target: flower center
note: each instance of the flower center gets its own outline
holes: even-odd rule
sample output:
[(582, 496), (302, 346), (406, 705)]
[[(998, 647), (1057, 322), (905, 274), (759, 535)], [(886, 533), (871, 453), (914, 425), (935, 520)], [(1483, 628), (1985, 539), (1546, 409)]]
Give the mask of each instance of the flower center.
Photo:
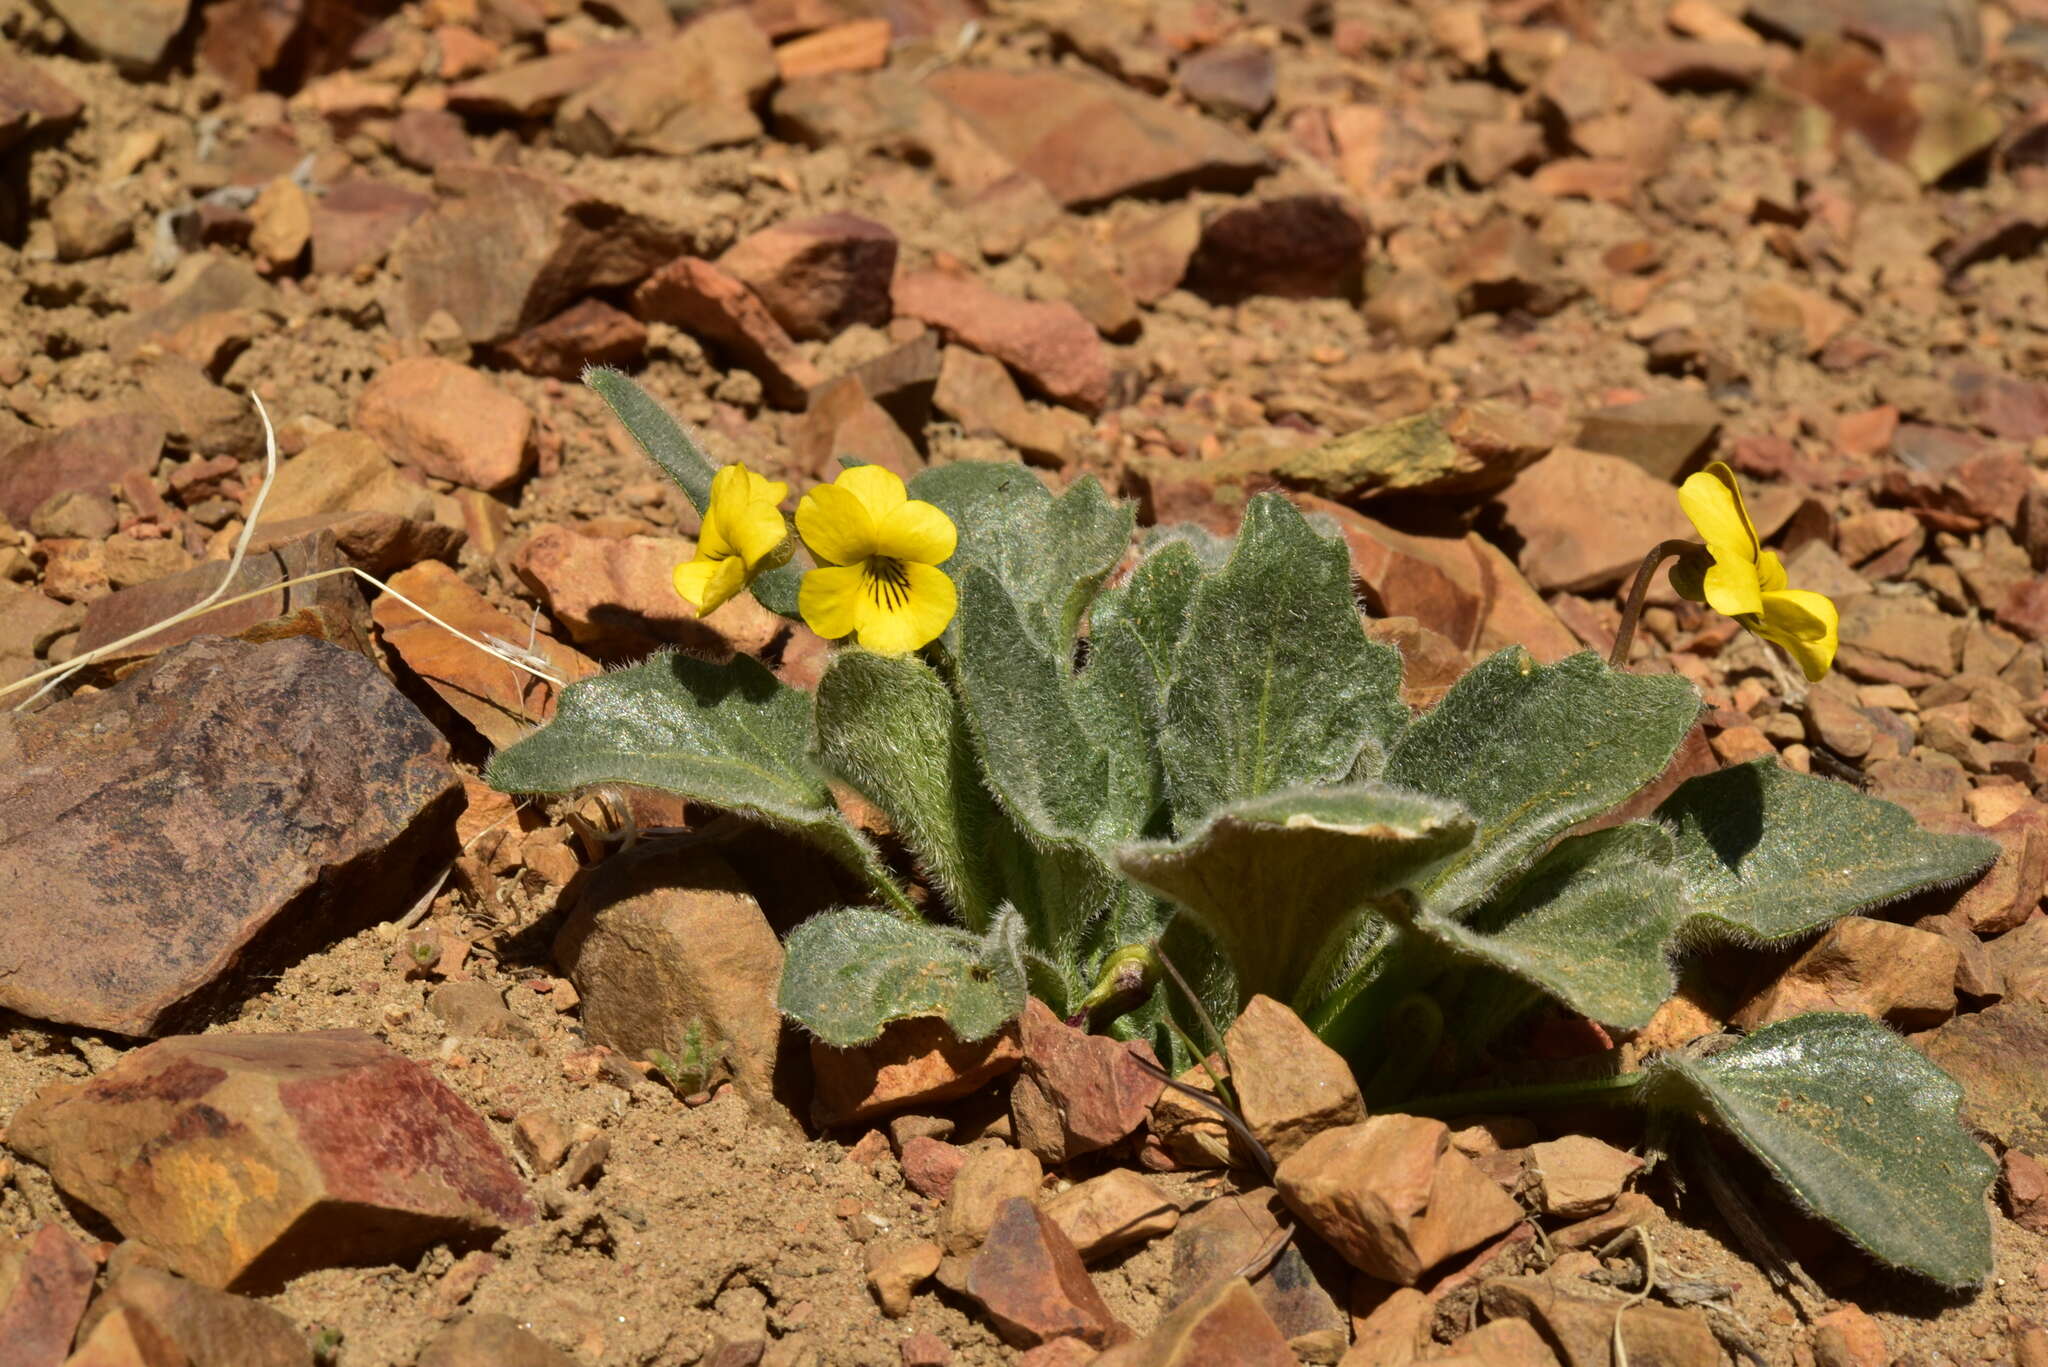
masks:
[(863, 589), (872, 602), (886, 611), (897, 611), (906, 604), (910, 596), (908, 575), (902, 562), (892, 557), (872, 556), (863, 561), (862, 571)]

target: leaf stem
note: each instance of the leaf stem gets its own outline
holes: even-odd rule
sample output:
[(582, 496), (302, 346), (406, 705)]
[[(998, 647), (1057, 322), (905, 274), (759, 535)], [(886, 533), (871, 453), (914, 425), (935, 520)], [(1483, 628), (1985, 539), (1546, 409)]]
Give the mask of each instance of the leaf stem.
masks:
[(1662, 541), (1646, 554), (1635, 575), (1616, 635), (1614, 646), (1609, 658), (1609, 667), (1619, 669), (1626, 666), (1634, 634), (1654, 574), (1664, 561), (1698, 548), (1696, 543), (1680, 539)]
[(1647, 1074), (1636, 1072), (1562, 1083), (1533, 1084), (1439, 1094), (1401, 1101), (1397, 1109), (1406, 1114), (1443, 1116), (1516, 1111), (1534, 1108), (1550, 1108), (1580, 1104), (1625, 1105), (1647, 1079)]

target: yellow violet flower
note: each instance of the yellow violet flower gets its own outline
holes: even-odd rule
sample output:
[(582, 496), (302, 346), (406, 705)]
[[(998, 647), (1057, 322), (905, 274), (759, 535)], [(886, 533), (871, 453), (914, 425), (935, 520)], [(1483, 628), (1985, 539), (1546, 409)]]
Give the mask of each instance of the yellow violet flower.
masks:
[(882, 654), (901, 654), (915, 650), (940, 636), (956, 612), (957, 596), (954, 582), (936, 566), (953, 556), (958, 533), (951, 519), (933, 503), (910, 499), (900, 477), (879, 466), (865, 465), (843, 470), (832, 484), (818, 486), (802, 497), (795, 514), (797, 530), (821, 566), (806, 573), (799, 588), (798, 608), (807, 625), (828, 640), (854, 635), (862, 647)]
[(695, 557), (674, 570), (674, 585), (679, 595), (696, 609), (699, 616), (707, 616), (746, 588), (760, 572), (786, 563), (793, 550), (787, 523), (777, 506), (789, 491), (786, 483), (769, 480), (736, 463), (723, 466), (714, 477), (709, 504), (703, 516)]
[(1698, 560), (1681, 560), (1670, 573), (1673, 587), (1682, 595), (1733, 618), (1754, 634), (1781, 647), (1798, 663), (1809, 682), (1826, 676), (1837, 652), (1839, 617), (1834, 603), (1822, 593), (1789, 589), (1787, 574), (1777, 554), (1762, 547), (1731, 468), (1716, 461), (1688, 478), (1679, 489), (1680, 507), (1702, 537), (1712, 564), (1703, 568)]

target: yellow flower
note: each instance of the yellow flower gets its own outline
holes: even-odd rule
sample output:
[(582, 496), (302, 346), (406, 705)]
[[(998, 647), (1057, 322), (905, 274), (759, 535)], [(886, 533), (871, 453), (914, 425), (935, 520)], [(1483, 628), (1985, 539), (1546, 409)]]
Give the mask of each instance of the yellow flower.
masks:
[(709, 504), (704, 514), (695, 556), (674, 570), (675, 591), (705, 617), (746, 588), (760, 572), (786, 563), (793, 549), (788, 526), (777, 506), (789, 491), (786, 483), (768, 480), (735, 462), (720, 469), (713, 479)]
[(821, 636), (835, 639), (855, 634), (860, 645), (878, 653), (902, 655), (938, 638), (952, 619), (958, 602), (954, 583), (936, 566), (953, 555), (958, 534), (951, 518), (931, 503), (909, 499), (902, 479), (880, 466), (864, 465), (844, 470), (832, 484), (815, 487), (800, 500), (796, 513), (797, 530), (822, 567), (807, 572), (800, 584), (798, 606), (804, 621)]
[(1685, 480), (1678, 493), (1682, 510), (1700, 534), (1713, 563), (1709, 566), (1683, 560), (1672, 568), (1672, 585), (1680, 594), (1735, 619), (1749, 631), (1782, 647), (1799, 665), (1809, 681), (1818, 681), (1828, 673), (1838, 646), (1838, 612), (1831, 600), (1817, 592), (1790, 589), (1785, 569), (1775, 552), (1762, 548), (1732, 470), (1724, 463), (1716, 462)]

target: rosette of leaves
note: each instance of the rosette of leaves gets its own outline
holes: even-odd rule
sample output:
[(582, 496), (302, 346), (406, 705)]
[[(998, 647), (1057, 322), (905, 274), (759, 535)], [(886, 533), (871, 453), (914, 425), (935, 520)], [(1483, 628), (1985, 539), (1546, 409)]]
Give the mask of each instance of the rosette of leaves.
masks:
[[(1995, 855), (1990, 841), (1922, 832), (1905, 811), (1841, 785), (1758, 762), (1691, 779), (1632, 821), (1609, 816), (1663, 774), (1701, 709), (1684, 678), (1617, 672), (1587, 653), (1545, 666), (1515, 648), (1482, 661), (1421, 717), (1401, 702), (1399, 654), (1365, 635), (1344, 547), (1277, 494), (1251, 500), (1236, 539), (1156, 532), (1121, 582), (1109, 583), (1130, 549), (1134, 517), (1085, 479), (1055, 498), (1022, 466), (966, 463), (923, 472), (911, 487), (957, 522), (959, 615), (920, 658), (838, 650), (813, 695), (787, 688), (750, 660), (716, 666), (674, 655), (568, 686), (553, 723), (498, 756), (489, 777), (512, 791), (561, 791), (600, 781), (658, 786), (804, 834), (872, 882), (878, 905), (818, 916), (791, 933), (780, 1005), (828, 1043), (859, 1044), (902, 1016), (941, 1015), (966, 1039), (992, 1032), (1033, 994), (1074, 1014), (1117, 949), (1164, 942), (1218, 1018), (1258, 992), (1286, 1002), (1357, 1067), (1376, 1108), (1413, 1096), (1429, 1066), (1456, 1070), (1547, 1000), (1614, 1027), (1640, 1028), (1673, 990), (1680, 950), (1719, 938), (1758, 945), (1796, 940), (1843, 916), (1971, 877)], [(1990, 1265), (1983, 1195), (1994, 1172), (1955, 1120), (1955, 1086), (1881, 1026), (1825, 1015), (1784, 1022), (1706, 1060), (1670, 1061), (1586, 1091), (1709, 1124), (1741, 1140), (1801, 1201), (1877, 1256), (1952, 1286), (1975, 1281)], [(845, 782), (889, 815), (949, 919), (922, 920), (876, 851), (838, 812), (828, 781)], [(615, 375), (594, 381), (639, 439), (700, 505), (710, 469), (668, 417)], [(1109, 1025), (1184, 1057), (1160, 991)], [(756, 594), (787, 612), (765, 575)]]

